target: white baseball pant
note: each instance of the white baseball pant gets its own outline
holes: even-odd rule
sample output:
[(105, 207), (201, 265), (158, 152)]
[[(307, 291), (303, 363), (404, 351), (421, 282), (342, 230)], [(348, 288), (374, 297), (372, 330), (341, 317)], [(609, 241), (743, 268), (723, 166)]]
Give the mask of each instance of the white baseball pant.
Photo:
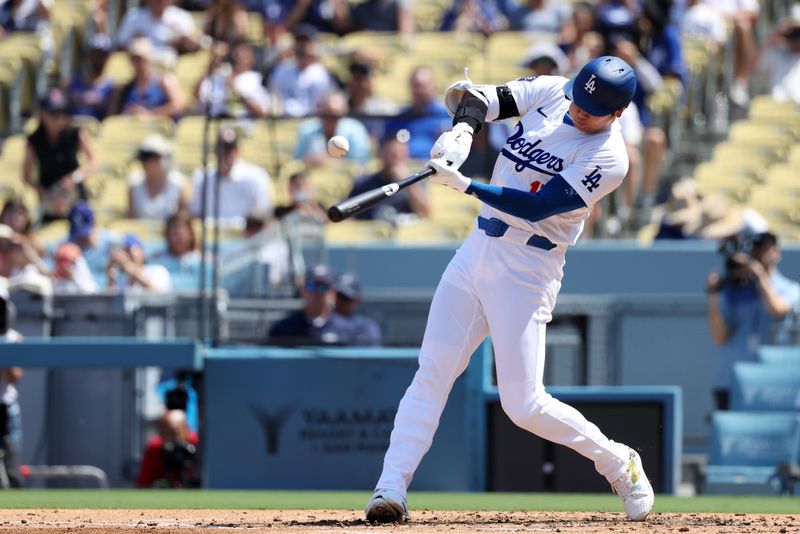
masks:
[(629, 455), (626, 447), (609, 439), (577, 410), (551, 397), (544, 389), (545, 333), (561, 284), (566, 246), (562, 245), (548, 251), (488, 236), (476, 229), (464, 242), (446, 269), (433, 297), (419, 359), (419, 368), (399, 405), (382, 472), (376, 488), (396, 490), (404, 496), (421, 459), (430, 447), (449, 393), (457, 377), (464, 371), (472, 354), (489, 333), (494, 346), (498, 390), (503, 410), (515, 424), (543, 438), (569, 447), (593, 461), (598, 472), (612, 482), (624, 472)]

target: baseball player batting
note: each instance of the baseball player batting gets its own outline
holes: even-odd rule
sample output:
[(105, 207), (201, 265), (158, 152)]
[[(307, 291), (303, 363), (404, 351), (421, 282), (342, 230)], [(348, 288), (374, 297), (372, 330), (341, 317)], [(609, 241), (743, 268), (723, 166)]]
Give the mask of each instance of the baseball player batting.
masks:
[[(475, 228), (456, 253), (444, 273), (433, 297), (419, 358), (419, 368), (398, 409), (377, 487), (365, 510), (369, 522), (400, 522), (408, 518), (406, 491), (421, 460), (429, 448), (454, 381), (464, 371), (473, 352), (489, 333), (494, 346), (497, 381), (502, 408), (515, 424), (543, 438), (567, 446), (590, 459), (622, 499), (625, 512), (631, 520), (643, 520), (651, 511), (655, 497), (636, 450), (608, 438), (579, 412), (549, 395), (544, 388), (545, 333), (561, 284), (567, 247), (575, 244), (594, 204), (620, 186), (629, 165), (618, 120), (633, 97), (637, 80), (631, 67), (619, 58), (605, 55), (586, 64), (572, 80), (554, 76), (520, 79), (500, 86), (474, 85), (467, 79), (453, 84), (445, 94), (446, 105), (454, 117), (452, 130), (441, 135), (434, 145), (427, 165), (437, 172), (428, 179), (476, 197), (484, 203)], [(473, 134), (485, 123), (511, 117), (521, 117), (495, 163), (490, 185), (471, 180), (457, 171), (469, 154)]]

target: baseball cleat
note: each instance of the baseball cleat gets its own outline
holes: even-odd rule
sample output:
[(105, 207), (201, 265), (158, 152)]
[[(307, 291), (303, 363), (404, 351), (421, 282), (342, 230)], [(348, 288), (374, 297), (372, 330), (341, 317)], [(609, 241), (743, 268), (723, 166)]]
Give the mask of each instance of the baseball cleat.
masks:
[(654, 503), (654, 493), (651, 485), (643, 469), (641, 459), (638, 453), (632, 449), (629, 449), (630, 457), (625, 471), (617, 480), (612, 483), (612, 488), (622, 499), (625, 511), (630, 519), (634, 521), (643, 521), (651, 511)]
[(390, 490), (376, 489), (372, 497), (365, 508), (366, 518), (369, 523), (401, 523), (406, 521), (409, 516), (405, 497), (395, 490)]

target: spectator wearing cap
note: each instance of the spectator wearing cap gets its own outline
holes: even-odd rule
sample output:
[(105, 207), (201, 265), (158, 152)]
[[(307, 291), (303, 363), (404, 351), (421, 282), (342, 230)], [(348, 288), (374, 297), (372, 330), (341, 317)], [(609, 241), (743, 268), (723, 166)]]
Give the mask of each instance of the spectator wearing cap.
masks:
[(141, 165), (141, 170), (132, 174), (129, 179), (129, 202), (128, 217), (134, 219), (148, 219), (161, 221), (180, 210), (188, 209), (189, 194), (184, 176), (172, 166), (172, 147), (166, 139), (159, 135), (151, 135), (142, 140), (136, 157)]
[(94, 294), (99, 291), (99, 287), (92, 274), (88, 264), (83, 256), (80, 247), (74, 243), (67, 243), (60, 244), (53, 255), (54, 266), (52, 272), (52, 283), (54, 294)]
[(96, 228), (94, 212), (87, 202), (78, 202), (71, 210), (69, 214), (69, 229), (68, 242), (78, 245), (83, 255), (92, 270), (102, 269), (106, 264), (109, 253), (115, 238), (109, 231), (101, 231)]
[(115, 86), (112, 80), (103, 73), (113, 48), (113, 44), (109, 36), (104, 34), (95, 34), (89, 39), (86, 67), (86, 72), (77, 74), (68, 84), (67, 93), (70, 105), (71, 115), (91, 116), (99, 120), (104, 119), (109, 112)]
[[(98, 166), (96, 154), (89, 136), (81, 128), (70, 125), (69, 114), (69, 104), (64, 92), (56, 88), (51, 88), (40, 101), (40, 123), (33, 133), (28, 136), (25, 156), (22, 171), (24, 182), (36, 190), (41, 204), (43, 220), (47, 221), (66, 217), (75, 201), (86, 197), (83, 182), (84, 178)], [(78, 159), (79, 154), (84, 154), (84, 161), (82, 165)]]
[(411, 97), (411, 104), (400, 111), (399, 117), (387, 122), (386, 132), (391, 134), (405, 128), (410, 135), (408, 149), (411, 159), (427, 159), (430, 154), (430, 148), (442, 133), (450, 129), (452, 121), (439, 96), (433, 72), (430, 67), (421, 66), (414, 69), (409, 78)]
[(496, 32), (508, 29), (509, 23), (494, 0), (454, 0), (453, 4), (443, 15), (440, 27), (440, 31), (475, 32), (490, 35)]
[(304, 302), (304, 308), (291, 313), (286, 317), (272, 325), (269, 331), (269, 343), (293, 345), (314, 344), (338, 344), (342, 338), (342, 333), (339, 328), (340, 322), (332, 318), (335, 299), (334, 274), (326, 265), (317, 265), (310, 269), (306, 275), (305, 282), (300, 291)]
[(346, 116), (348, 112), (348, 106), (346, 98), (342, 92), (331, 92), (323, 97), (319, 104), (317, 110), (318, 117), (306, 119), (299, 126), (297, 143), (294, 154), (295, 159), (304, 161), (308, 166), (315, 166), (332, 163), (336, 161), (327, 155), (327, 140), (336, 135), (343, 136), (348, 140), (350, 148), (345, 159), (364, 165), (369, 161), (371, 154), (370, 138), (366, 127), (359, 120)]
[(110, 289), (130, 289), (139, 291), (144, 290), (159, 293), (166, 293), (172, 291), (172, 285), (170, 273), (164, 266), (155, 264), (147, 264), (143, 244), (137, 237), (131, 234), (127, 234), (123, 237), (121, 246), (113, 248), (110, 254), (106, 268), (107, 284)]
[(268, 87), (270, 95), (278, 99), (280, 103), (281, 113), (295, 117), (311, 115), (315, 112), (319, 103), (324, 96), (336, 88), (335, 84), (329, 71), (320, 61), (316, 40), (317, 31), (311, 26), (304, 24), (297, 26), (294, 30), (294, 44), (292, 57), (286, 58), (275, 67), (269, 79)]
[[(271, 217), (274, 208), (270, 178), (265, 170), (240, 158), (237, 133), (234, 129), (225, 127), (220, 131), (217, 141), (217, 153), (220, 159), (219, 170), (221, 174), (219, 206), (220, 218), (229, 221), (242, 221), (252, 213), (259, 213)], [(202, 189), (205, 172), (199, 168), (193, 175), (193, 195), (190, 205), (190, 211), (193, 217), (202, 217)], [(214, 213), (214, 199), (218, 172), (217, 168), (208, 168), (208, 179), (206, 190), (206, 217), (212, 217)]]
[(171, 72), (164, 72), (154, 67), (152, 59), (153, 48), (149, 39), (143, 37), (132, 40), (128, 49), (128, 54), (133, 68), (134, 76), (130, 81), (115, 92), (114, 102), (111, 106), (114, 114), (123, 114), (144, 117), (164, 117), (177, 118), (184, 109), (184, 96), (176, 78)]
[[(393, 134), (382, 139), (379, 148), (378, 153), (382, 166), (378, 172), (357, 179), (348, 197), (353, 197), (364, 192), (396, 182), (410, 175), (409, 163), (409, 149), (407, 144), (400, 141)], [(430, 201), (424, 183), (418, 183), (398, 192), (372, 208), (359, 213), (356, 217), (360, 219), (383, 219), (394, 220), (397, 216), (410, 215), (415, 215), (419, 217), (428, 217), (430, 213)]]
[(128, 49), (134, 39), (144, 37), (154, 44), (154, 58), (161, 62), (172, 62), (176, 53), (192, 52), (198, 50), (201, 33), (196, 26), (192, 17), (188, 12), (173, 5), (173, 0), (149, 0), (145, 6), (130, 10), (126, 14), (117, 32), (117, 46), (122, 49)]
[(520, 64), (521, 67), (528, 69), (533, 76), (542, 76), (544, 75), (565, 76), (569, 74), (569, 60), (559, 46), (552, 42), (542, 41), (538, 41), (529, 48)]
[(204, 110), (210, 109), (212, 116), (218, 116), (262, 118), (269, 114), (270, 97), (263, 85), (263, 78), (260, 72), (255, 70), (255, 54), (251, 45), (243, 40), (230, 45), (225, 42), (216, 42), (212, 48), (210, 60), (206, 75), (198, 81), (194, 91), (195, 98)]
[(760, 81), (762, 85), (761, 90), (769, 94), (778, 101), (788, 101), (800, 105), (800, 4), (795, 4), (790, 11), (790, 15), (776, 25), (770, 37), (766, 41), (761, 51), (757, 66), (758, 75), (756, 79)]
[(380, 346), (382, 334), (379, 325), (371, 318), (357, 313), (357, 309), (362, 299), (361, 287), (358, 277), (353, 273), (344, 273), (337, 277), (335, 283), (336, 297), (334, 309), (334, 319), (342, 324), (339, 328), (342, 343), (355, 346)]

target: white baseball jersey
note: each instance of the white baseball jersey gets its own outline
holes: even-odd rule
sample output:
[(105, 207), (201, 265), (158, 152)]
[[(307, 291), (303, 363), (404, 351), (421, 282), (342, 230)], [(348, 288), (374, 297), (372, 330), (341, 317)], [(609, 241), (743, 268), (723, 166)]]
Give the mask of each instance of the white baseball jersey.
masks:
[(592, 134), (584, 133), (564, 120), (571, 103), (564, 95), (563, 88), (568, 79), (556, 76), (542, 76), (513, 81), (506, 84), (511, 91), (521, 117), (502, 149), (494, 168), (491, 184), (535, 192), (557, 174), (561, 175), (575, 190), (588, 207), (563, 213), (535, 222), (512, 216), (484, 204), (481, 213), (484, 217), (496, 217), (515, 227), (546, 237), (556, 244), (575, 244), (583, 229), (584, 221), (589, 215), (594, 204), (621, 184), (628, 170), (628, 157), (618, 121), (614, 121), (608, 130)]
[[(575, 243), (594, 203), (620, 185), (629, 166), (619, 124), (615, 120), (608, 131), (586, 135), (563, 120), (571, 103), (564, 98), (563, 87), (567, 80), (560, 77), (540, 77), (507, 83), (522, 117), (503, 147), (493, 171), (492, 184), (528, 191), (536, 190), (556, 175), (561, 175), (585, 202), (587, 207), (547, 218), (534, 224), (483, 205), (482, 216), (499, 218), (514, 227), (547, 237), (561, 246), (546, 250), (504, 237), (494, 237), (476, 227), (455, 254), (444, 273), (433, 297), (419, 359), (420, 367), (400, 403), (377, 488), (395, 491), (404, 496), (419, 464), (431, 444), (451, 386), (467, 366), (471, 355), (487, 335), (491, 335), (499, 396), (504, 411), (515, 424), (547, 440), (567, 446), (593, 461), (597, 471), (613, 484), (627, 471), (631, 453), (627, 446), (611, 440), (578, 411), (547, 394), (544, 384), (545, 332), (560, 289), (567, 245)], [(499, 102), (490, 100), (489, 116), (497, 116)]]

